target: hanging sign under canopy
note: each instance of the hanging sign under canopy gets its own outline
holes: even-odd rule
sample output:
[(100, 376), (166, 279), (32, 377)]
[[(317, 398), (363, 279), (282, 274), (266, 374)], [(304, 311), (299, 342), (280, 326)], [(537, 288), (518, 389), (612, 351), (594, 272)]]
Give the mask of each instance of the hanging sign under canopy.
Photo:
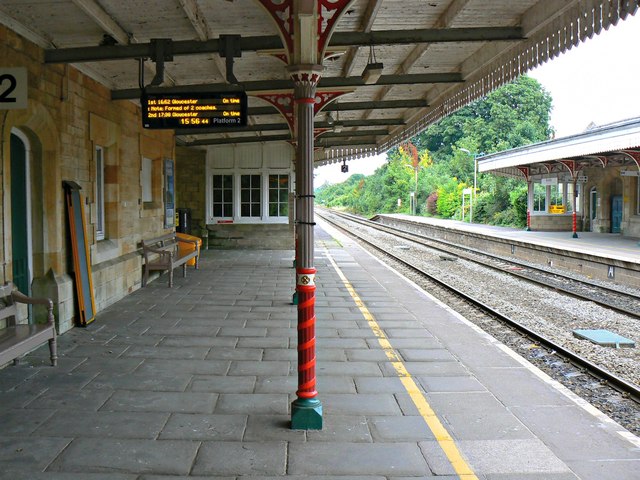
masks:
[(247, 122), (247, 96), (245, 92), (206, 92), (202, 93), (142, 93), (141, 100), (143, 127), (151, 129), (167, 129), (182, 128), (205, 129), (246, 126)]

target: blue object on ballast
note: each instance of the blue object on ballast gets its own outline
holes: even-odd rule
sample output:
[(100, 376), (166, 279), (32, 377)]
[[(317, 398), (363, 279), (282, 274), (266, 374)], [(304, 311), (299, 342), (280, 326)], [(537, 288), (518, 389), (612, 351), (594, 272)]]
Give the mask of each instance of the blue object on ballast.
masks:
[(618, 348), (623, 347), (627, 347), (631, 348), (635, 347), (635, 342), (618, 334), (602, 329), (578, 329), (573, 331), (574, 336), (588, 340), (598, 345)]

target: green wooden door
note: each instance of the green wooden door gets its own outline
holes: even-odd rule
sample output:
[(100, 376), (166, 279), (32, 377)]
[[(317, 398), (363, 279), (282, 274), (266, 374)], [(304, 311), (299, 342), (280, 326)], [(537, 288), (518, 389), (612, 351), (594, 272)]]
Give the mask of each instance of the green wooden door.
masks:
[(596, 219), (597, 213), (597, 205), (598, 197), (596, 189), (591, 191), (590, 210), (590, 216), (592, 223)]
[(28, 229), (27, 200), (27, 168), (26, 147), (19, 137), (12, 134), (10, 138), (11, 184), (11, 222), (13, 281), (19, 291), (25, 294), (29, 294), (29, 285), (30, 281), (29, 266)]
[(623, 204), (623, 200), (621, 195), (612, 196), (611, 203), (611, 233), (620, 233), (621, 229), (622, 217)]

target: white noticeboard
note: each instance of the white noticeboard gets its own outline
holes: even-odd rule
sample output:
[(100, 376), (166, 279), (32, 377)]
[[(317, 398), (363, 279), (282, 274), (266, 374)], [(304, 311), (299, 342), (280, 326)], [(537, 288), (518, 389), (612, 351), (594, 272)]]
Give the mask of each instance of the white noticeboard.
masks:
[(541, 182), (541, 185), (549, 186), (550, 185), (557, 185), (558, 183), (558, 179), (556, 178), (542, 178), (540, 184)]
[(0, 68), (0, 110), (15, 109), (26, 109), (28, 105), (28, 80), (27, 69), (24, 67), (16, 68)]

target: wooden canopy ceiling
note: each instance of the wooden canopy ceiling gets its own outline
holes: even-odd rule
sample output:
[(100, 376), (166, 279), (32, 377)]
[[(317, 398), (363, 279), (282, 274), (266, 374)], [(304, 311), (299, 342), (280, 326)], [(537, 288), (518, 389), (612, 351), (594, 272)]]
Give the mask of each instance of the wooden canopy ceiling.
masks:
[[(316, 114), (316, 163), (334, 162), (386, 151), (448, 114), (605, 29), (636, 12), (640, 0), (352, 0), (338, 19), (323, 62), (324, 70), (317, 93), (326, 93), (326, 105)], [(157, 64), (152, 60), (162, 57), (165, 66), (161, 84), (147, 91), (222, 91), (241, 88), (249, 94), (248, 127), (194, 132), (177, 130), (177, 144), (198, 147), (217, 144), (293, 140), (289, 124), (267, 98), (291, 93), (293, 84), (285, 70), (283, 40), (267, 7), (279, 8), (295, 0), (35, 0), (0, 0), (0, 22), (43, 47), (47, 63), (69, 63), (111, 88), (114, 101), (138, 101), (140, 93), (139, 59), (144, 58), (145, 86), (157, 74)], [(372, 84), (366, 83), (362, 75), (368, 63), (382, 63), (381, 76)], [(232, 76), (227, 75), (229, 63), (220, 54), (231, 36), (238, 57), (233, 59)], [(337, 0), (317, 0), (321, 6)]]

